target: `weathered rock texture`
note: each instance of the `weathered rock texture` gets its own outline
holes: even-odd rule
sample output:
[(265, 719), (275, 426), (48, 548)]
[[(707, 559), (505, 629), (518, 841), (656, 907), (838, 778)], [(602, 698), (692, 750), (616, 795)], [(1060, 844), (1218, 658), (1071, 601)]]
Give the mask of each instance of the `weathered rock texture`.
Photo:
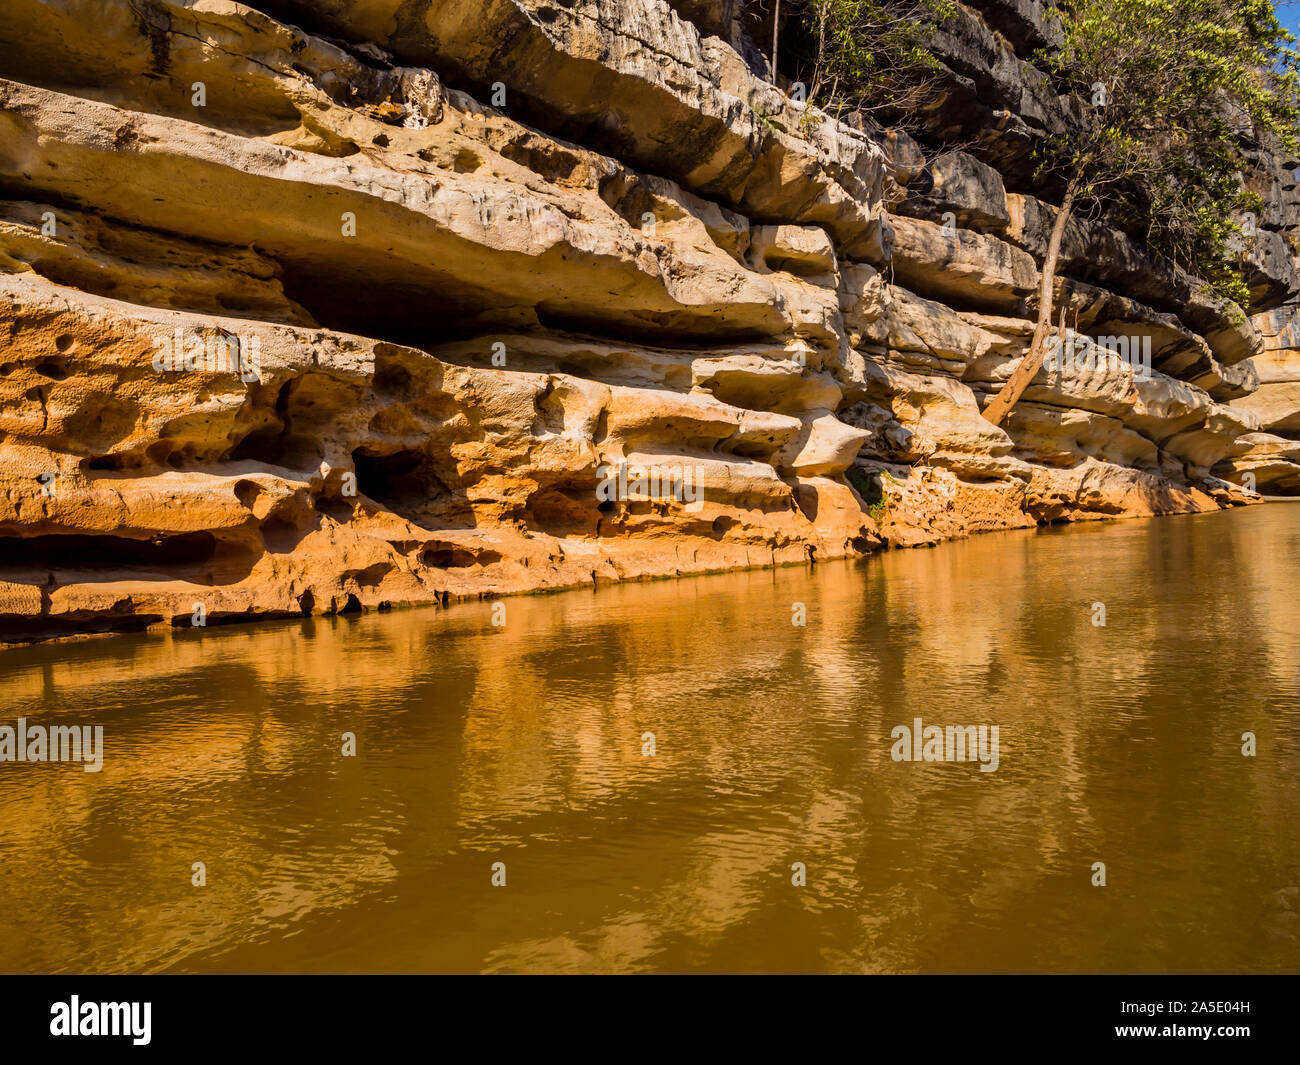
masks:
[[(329, 0), (243, 4), (220, 0), (5, 0), (0, 30), (0, 640), (240, 618), (368, 608), (832, 557), (1033, 523), (1205, 509), (1245, 500), (1243, 473), (1265, 491), (1300, 492), (1294, 233), (1300, 214), (1289, 160), (1261, 159), (1270, 211), (1250, 255), (1251, 317), (1235, 314), (1124, 235), (1079, 222), (1068, 233), (1059, 292), (1081, 332), (1151, 337), (1155, 370), (1149, 381), (1119, 370), (1042, 373), (1002, 430), (978, 414), (1025, 349), (1053, 194), (1030, 183), (1033, 138), (1071, 121), (1072, 105), (1047, 93), (1025, 58), (1051, 35), (1037, 2), (989, 0), (963, 8), (937, 44), (953, 84), (928, 133), (963, 137), (975, 147), (928, 163), (910, 138), (862, 132), (807, 111), (775, 86), (733, 0)], [(695, 472), (703, 499), (600, 497), (602, 466)]]

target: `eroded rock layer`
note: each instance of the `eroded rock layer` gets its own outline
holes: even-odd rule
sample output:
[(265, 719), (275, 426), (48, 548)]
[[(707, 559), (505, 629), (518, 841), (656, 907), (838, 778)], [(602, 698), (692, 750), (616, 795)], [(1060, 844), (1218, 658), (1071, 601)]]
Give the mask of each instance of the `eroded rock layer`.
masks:
[(1034, 138), (1071, 120), (1070, 105), (1044, 92), (1026, 57), (1049, 36), (1037, 5), (994, 0), (964, 8), (938, 45), (953, 83), (933, 135), (965, 132), (972, 149), (932, 159), (909, 136), (852, 128), (802, 106), (778, 87), (731, 0), (482, 0), (234, 3), (227, 0), (7, 0), (0, 12), (0, 639), (361, 609), (843, 556), (1032, 523), (1208, 509), (1271, 493), (1300, 492), (1300, 361), (1295, 352), (1297, 195), (1287, 160), (1266, 160), (1268, 211), (1248, 256), (1253, 302), (1247, 317), (1148, 256), (1126, 235), (1080, 222), (1068, 232), (1058, 293), (1079, 332), (1129, 336), (1152, 350), (1150, 375), (1110, 366), (1043, 371), (1002, 429), (978, 412), (1014, 368), (1033, 326), (1036, 273), (1055, 209), (1023, 165)]

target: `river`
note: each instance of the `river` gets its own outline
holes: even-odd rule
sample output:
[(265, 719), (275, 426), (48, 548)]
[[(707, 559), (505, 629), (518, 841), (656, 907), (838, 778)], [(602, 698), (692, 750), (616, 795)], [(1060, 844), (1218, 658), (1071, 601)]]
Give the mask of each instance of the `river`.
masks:
[[(1300, 971), (1300, 507), (1280, 503), (1224, 513), (1007, 532), (860, 560), (507, 599), (503, 619), (490, 603), (33, 645), (0, 651), (0, 725), (103, 725), (102, 770), (65, 763), (0, 763), (0, 972), (1265, 972)], [(997, 725), (998, 763), (894, 760), (896, 727)]]

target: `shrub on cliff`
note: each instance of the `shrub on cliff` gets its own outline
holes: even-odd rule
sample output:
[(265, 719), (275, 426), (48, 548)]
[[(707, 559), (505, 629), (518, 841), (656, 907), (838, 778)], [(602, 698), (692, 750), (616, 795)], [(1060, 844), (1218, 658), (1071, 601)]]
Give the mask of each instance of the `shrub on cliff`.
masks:
[(951, 0), (801, 0), (803, 31), (801, 65), (809, 70), (808, 99), (830, 113), (859, 112), (885, 112), (894, 122), (936, 103), (942, 90), (938, 76), (943, 68), (927, 47), (937, 26), (955, 11)]

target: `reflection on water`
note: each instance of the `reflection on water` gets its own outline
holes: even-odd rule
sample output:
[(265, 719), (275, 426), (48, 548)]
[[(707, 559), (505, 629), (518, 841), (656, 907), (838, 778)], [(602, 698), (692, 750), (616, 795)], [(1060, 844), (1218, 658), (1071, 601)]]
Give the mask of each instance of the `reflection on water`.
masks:
[[(0, 723), (104, 724), (106, 753), (101, 774), (73, 765), (0, 764), (0, 971), (402, 971), (1295, 971), (1300, 965), (1300, 698), (1300, 508), (1278, 505), (1231, 513), (1000, 534), (867, 560), (508, 600), (506, 628), (492, 627), (490, 604), (29, 647), (0, 652)], [(998, 724), (1000, 767), (891, 761), (890, 729), (920, 716), (929, 724)], [(1242, 757), (1241, 733), (1257, 733), (1258, 757)], [(342, 757), (342, 733), (356, 733), (358, 757)], [(806, 863), (807, 887), (791, 886), (793, 862)], [(1106, 862), (1107, 886), (1091, 886), (1093, 862)], [(1092, 626), (1093, 602), (1106, 604), (1107, 627)], [(807, 627), (791, 625), (793, 603), (806, 604)], [(207, 887), (191, 886), (192, 867), (206, 863)], [(496, 861), (506, 863), (507, 886), (491, 886)], [(648, 730), (658, 753), (641, 754)]]

